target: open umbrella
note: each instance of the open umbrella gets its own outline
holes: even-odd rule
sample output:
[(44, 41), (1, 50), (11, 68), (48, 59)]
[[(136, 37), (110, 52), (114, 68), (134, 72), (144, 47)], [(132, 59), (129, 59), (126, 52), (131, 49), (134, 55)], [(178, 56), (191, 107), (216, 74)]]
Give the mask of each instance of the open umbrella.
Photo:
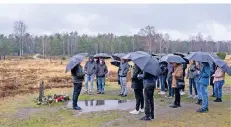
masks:
[(98, 53), (94, 55), (94, 58), (98, 58), (109, 59), (111, 58), (111, 56), (105, 53)]
[(226, 72), (230, 75), (231, 75), (231, 69), (227, 64), (225, 61), (218, 59), (216, 59), (215, 62), (215, 64), (221, 68), (222, 70)]
[(117, 54), (113, 54), (112, 57), (114, 60), (121, 61), (121, 57), (125, 56), (127, 54), (121, 53), (115, 53)]
[(185, 57), (183, 57), (189, 60), (194, 60), (200, 62), (209, 62), (210, 63), (215, 62), (215, 60), (210, 54), (203, 52), (196, 52), (192, 53), (188, 55)]
[(66, 68), (65, 73), (66, 73), (72, 69), (78, 64), (81, 63), (86, 56), (85, 54), (76, 54), (75, 56), (71, 57), (71, 58), (66, 66)]
[(182, 58), (179, 56), (171, 54), (169, 54), (167, 55), (162, 57), (161, 60), (162, 61), (170, 62), (173, 63), (185, 63), (186, 61)]
[(145, 72), (147, 72), (153, 75), (157, 76), (159, 75), (161, 71), (160, 69), (158, 60), (156, 58), (152, 58), (152, 56), (148, 54), (138, 53), (140, 52), (136, 52), (132, 54), (132, 60), (139, 68)]
[(113, 59), (110, 63), (115, 66), (119, 67), (120, 65), (120, 61), (114, 60)]

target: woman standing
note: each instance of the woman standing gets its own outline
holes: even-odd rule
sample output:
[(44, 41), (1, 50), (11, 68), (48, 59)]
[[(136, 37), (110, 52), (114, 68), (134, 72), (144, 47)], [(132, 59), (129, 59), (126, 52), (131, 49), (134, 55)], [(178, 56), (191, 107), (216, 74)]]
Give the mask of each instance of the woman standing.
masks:
[(196, 66), (195, 61), (190, 61), (190, 64), (187, 75), (187, 79), (189, 79), (189, 86), (190, 96), (187, 98), (193, 98), (192, 92), (192, 86), (194, 89), (195, 93), (195, 97), (194, 98), (197, 98), (197, 92), (195, 80), (195, 76), (197, 75), (196, 68)]
[(138, 77), (138, 73), (139, 74), (142, 72), (140, 68), (135, 64), (134, 66), (132, 78), (132, 86), (131, 86), (134, 90), (136, 101), (136, 109), (130, 112), (132, 114), (139, 114), (140, 112), (144, 112), (144, 104), (143, 89), (143, 81), (142, 79), (138, 79), (137, 75)]
[(182, 107), (181, 106), (180, 102), (181, 98), (180, 91), (183, 87), (184, 86), (183, 73), (183, 68), (182, 64), (176, 63), (174, 63), (174, 72), (172, 74), (172, 88), (175, 88), (175, 99), (174, 104), (169, 107), (174, 108)]
[(215, 102), (222, 102), (222, 88), (225, 82), (224, 78), (225, 80), (225, 72), (219, 67), (218, 66), (215, 72), (215, 74), (213, 74), (214, 80), (213, 80), (215, 92), (216, 100), (213, 101)]
[(78, 99), (79, 96), (82, 88), (82, 83), (84, 80), (84, 75), (85, 75), (82, 68), (80, 64), (78, 64), (71, 70), (71, 74), (73, 79), (74, 86), (73, 97), (73, 109), (76, 110), (81, 110), (81, 108), (77, 105)]

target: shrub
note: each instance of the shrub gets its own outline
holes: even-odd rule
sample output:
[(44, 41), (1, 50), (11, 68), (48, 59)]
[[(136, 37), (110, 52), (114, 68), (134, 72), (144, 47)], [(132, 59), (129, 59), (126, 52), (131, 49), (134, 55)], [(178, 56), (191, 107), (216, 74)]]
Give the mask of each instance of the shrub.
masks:
[(226, 53), (222, 52), (218, 52), (217, 55), (219, 58), (224, 60), (226, 57)]
[(65, 60), (66, 60), (66, 57), (64, 56), (60, 59)]

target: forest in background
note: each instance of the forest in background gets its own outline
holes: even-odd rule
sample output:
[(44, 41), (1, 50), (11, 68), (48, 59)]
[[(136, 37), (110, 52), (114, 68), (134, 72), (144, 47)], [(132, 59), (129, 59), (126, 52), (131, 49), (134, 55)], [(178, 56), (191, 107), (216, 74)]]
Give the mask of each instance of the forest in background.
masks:
[(28, 26), (22, 21), (16, 21), (13, 25), (14, 31), (9, 35), (5, 35), (0, 33), (0, 56), (4, 56), (11, 55), (19, 56), (35, 54), (40, 54), (44, 56), (71, 56), (77, 53), (84, 52), (91, 54), (99, 53), (101, 52), (110, 54), (123, 52), (124, 53), (140, 50), (150, 52), (156, 54), (160, 54), (178, 52), (185, 52), (183, 53), (199, 51), (208, 52), (222, 52), (231, 53), (231, 40), (214, 41), (211, 36), (205, 37), (200, 33), (194, 36), (190, 36), (188, 40), (170, 40), (170, 37), (168, 33), (157, 33), (154, 26), (147, 26), (139, 31), (141, 32), (131, 36), (126, 35), (122, 36), (117, 36), (112, 33), (99, 34), (94, 36), (90, 36), (86, 34), (80, 35), (77, 31), (73, 31), (68, 33), (56, 33), (52, 35), (34, 35), (30, 34), (27, 30)]

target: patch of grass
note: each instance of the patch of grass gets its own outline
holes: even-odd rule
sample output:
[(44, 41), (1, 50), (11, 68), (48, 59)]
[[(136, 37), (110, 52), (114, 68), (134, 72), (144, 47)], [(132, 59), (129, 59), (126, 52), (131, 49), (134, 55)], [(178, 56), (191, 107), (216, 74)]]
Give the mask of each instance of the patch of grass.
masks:
[(231, 88), (231, 75), (230, 77), (227, 73), (226, 75), (225, 80), (225, 85), (230, 86)]

